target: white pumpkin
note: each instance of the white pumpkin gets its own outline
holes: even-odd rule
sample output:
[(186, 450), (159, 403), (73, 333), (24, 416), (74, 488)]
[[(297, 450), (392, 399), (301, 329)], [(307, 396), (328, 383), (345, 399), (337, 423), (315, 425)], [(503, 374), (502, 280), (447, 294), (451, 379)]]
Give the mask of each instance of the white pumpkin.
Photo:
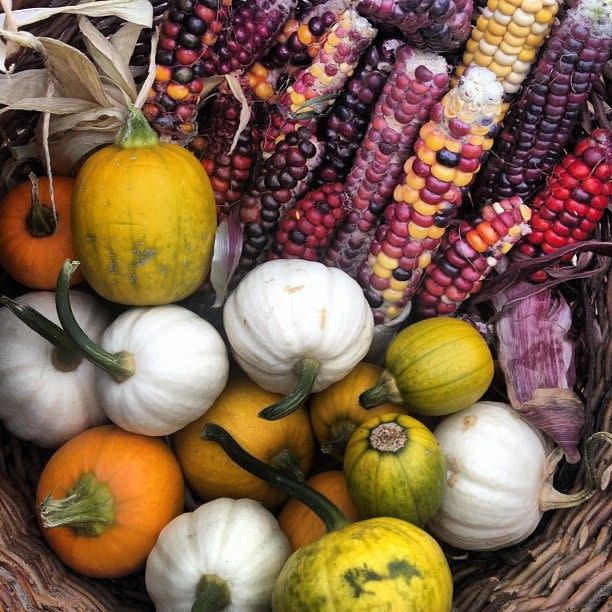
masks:
[[(256, 267), (243, 278), (226, 302), (223, 315), (224, 327), (236, 361), (252, 380), (268, 391), (294, 394), (293, 408), (300, 404), (310, 392), (317, 392), (344, 378), (367, 353), (373, 337), (373, 315), (358, 283), (341, 270), (307, 260), (289, 259), (269, 261)], [(269, 418), (278, 418), (288, 412), (284, 410)]]
[(442, 420), (433, 431), (446, 456), (447, 483), (441, 506), (427, 527), (436, 538), (458, 548), (468, 550), (494, 550), (521, 542), (533, 532), (539, 523), (545, 510), (578, 504), (585, 499), (584, 494), (565, 495), (553, 489), (551, 482), (555, 467), (562, 453), (548, 454), (550, 443), (542, 434), (522, 418), (510, 405), (497, 402), (481, 401)]
[(288, 540), (271, 513), (254, 500), (219, 498), (198, 507), (194, 512), (182, 514), (169, 523), (162, 531), (147, 560), (145, 578), (147, 590), (158, 612), (188, 612), (192, 610), (203, 586), (212, 587), (213, 595), (219, 598), (208, 606), (196, 609), (225, 610), (236, 612), (269, 610), (272, 590), (276, 579), (291, 552)]
[[(7, 429), (18, 438), (31, 441), (43, 447), (56, 448), (82, 431), (106, 421), (106, 417), (94, 392), (95, 367), (85, 359), (66, 356), (48, 340), (33, 330), (7, 307), (1, 307), (0, 312), (0, 417)], [(73, 289), (70, 293), (76, 319), (89, 336), (96, 340), (111, 321), (111, 315), (95, 297)], [(14, 300), (19, 304), (31, 307), (51, 322), (59, 324), (56, 310), (54, 292), (37, 291), (22, 295)], [(24, 314), (31, 317), (36, 314)]]

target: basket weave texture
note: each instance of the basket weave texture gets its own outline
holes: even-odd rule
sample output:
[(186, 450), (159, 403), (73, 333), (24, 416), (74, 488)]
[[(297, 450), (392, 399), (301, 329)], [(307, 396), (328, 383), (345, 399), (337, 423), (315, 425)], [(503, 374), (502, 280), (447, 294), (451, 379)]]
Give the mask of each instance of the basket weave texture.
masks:
[[(548, 512), (534, 534), (520, 545), (494, 552), (465, 554), (460, 551), (448, 551), (455, 583), (454, 610), (472, 612), (483, 610), (525, 612), (535, 610), (550, 612), (612, 610), (612, 496), (600, 489), (589, 501), (573, 509)], [(15, 612), (39, 610), (105, 612), (154, 610), (147, 596), (142, 573), (119, 580), (107, 581), (88, 579), (67, 569), (46, 545), (34, 518), (34, 494), (38, 476), (51, 453), (13, 437), (0, 426), (0, 610)], [(578, 345), (578, 391), (584, 400), (587, 416), (587, 433), (612, 430), (612, 267), (604, 260), (597, 276), (567, 283), (561, 287), (571, 305), (575, 317), (574, 330)], [(17, 112), (0, 115), (0, 171), (10, 156), (8, 146), (22, 144), (31, 138), (37, 116), (33, 113)], [(57, 38), (83, 49), (74, 16), (65, 15), (25, 28), (33, 33)], [(558, 472), (556, 486), (565, 491), (579, 490), (584, 481), (584, 468), (564, 464)], [(149, 59), (151, 30), (144, 30), (131, 63), (145, 66)], [(9, 59), (21, 70), (40, 66), (40, 59), (33, 53), (23, 51)], [(595, 456), (595, 468), (600, 478), (612, 457), (612, 450), (601, 444)], [(74, 0), (26, 0), (15, 4), (15, 8), (72, 5)], [(13, 296), (25, 291), (0, 272), (0, 288), (4, 294)], [(110, 34), (120, 25), (115, 18), (92, 20), (104, 34)], [(611, 241), (610, 214), (606, 215), (597, 239)], [(159, 22), (166, 7), (166, 2), (153, 0), (155, 23)], [(612, 83), (612, 61), (606, 71), (608, 104)], [(7, 186), (0, 183), (0, 196)], [(582, 123), (590, 121), (586, 114)]]

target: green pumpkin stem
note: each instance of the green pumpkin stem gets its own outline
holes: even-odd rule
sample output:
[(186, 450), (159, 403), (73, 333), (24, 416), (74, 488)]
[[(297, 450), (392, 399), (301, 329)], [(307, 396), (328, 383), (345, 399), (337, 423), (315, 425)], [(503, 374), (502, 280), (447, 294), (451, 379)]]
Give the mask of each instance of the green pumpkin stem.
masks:
[(143, 114), (139, 109), (130, 103), (127, 108), (127, 114), (115, 140), (115, 145), (124, 149), (156, 146), (159, 142), (157, 134), (152, 128)]
[(226, 581), (216, 575), (204, 574), (200, 580), (197, 587), (195, 600), (191, 608), (191, 612), (216, 612), (224, 609), (231, 604), (231, 595), (229, 587)]
[(123, 382), (135, 374), (135, 362), (132, 354), (128, 352), (109, 353), (90, 339), (75, 319), (70, 303), (69, 290), (70, 279), (80, 262), (69, 260), (65, 260), (57, 280), (56, 293), (56, 306), (59, 319), (63, 328), (78, 347), (86, 359), (109, 374), (118, 382)]
[(31, 329), (48, 341), (55, 347), (52, 356), (53, 365), (60, 371), (74, 371), (82, 360), (82, 355), (78, 347), (62, 328), (30, 306), (19, 303), (5, 296), (0, 296), (0, 301), (14, 314)]
[(343, 419), (336, 422), (331, 426), (330, 432), (331, 436), (330, 439), (322, 442), (320, 447), (323, 454), (333, 454), (340, 458), (344, 455), (349, 439), (357, 427), (355, 423), (348, 419)]
[(238, 465), (253, 475), (270, 483), (296, 498), (310, 508), (320, 517), (328, 531), (339, 529), (349, 524), (349, 521), (339, 508), (326, 497), (308, 485), (297, 481), (287, 476), (280, 470), (274, 468), (262, 462), (243, 449), (225, 429), (218, 425), (211, 423), (204, 425), (202, 439), (216, 442), (221, 446), (226, 454)]
[(42, 204), (40, 198), (38, 177), (34, 173), (30, 173), (29, 178), (32, 184), (31, 197), (31, 204), (29, 212), (26, 218), (26, 227), (31, 236), (38, 238), (43, 238), (53, 235), (57, 229), (57, 218), (55, 212), (49, 207)]
[(359, 397), (359, 402), (361, 406), (367, 409), (372, 408), (387, 402), (397, 403), (395, 404), (403, 403), (394, 378), (387, 370), (384, 370), (376, 384), (372, 387), (361, 393)]
[(304, 475), (300, 467), (299, 461), (297, 457), (291, 450), (284, 448), (275, 455), (274, 455), (270, 461), (270, 465), (288, 475), (299, 482), (303, 482), (305, 479)]
[(81, 475), (66, 497), (61, 499), (55, 499), (50, 495), (45, 498), (40, 506), (40, 516), (43, 527), (50, 528), (62, 526), (71, 528), (79, 535), (89, 537), (97, 537), (113, 525), (115, 517), (114, 497), (108, 484), (101, 482), (92, 473), (86, 473)]
[(304, 358), (297, 365), (295, 371), (298, 381), (295, 387), (291, 392), (278, 402), (267, 407), (260, 412), (259, 416), (267, 420), (277, 420), (290, 414), (303, 404), (311, 393), (320, 368), (320, 361), (308, 358)]

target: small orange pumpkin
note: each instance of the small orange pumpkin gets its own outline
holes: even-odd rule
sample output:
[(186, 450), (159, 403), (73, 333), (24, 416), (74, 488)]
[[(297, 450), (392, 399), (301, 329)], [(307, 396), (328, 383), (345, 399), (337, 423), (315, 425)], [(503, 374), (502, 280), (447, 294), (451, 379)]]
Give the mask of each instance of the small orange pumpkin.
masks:
[(64, 563), (81, 574), (99, 578), (113, 578), (128, 575), (143, 566), (162, 529), (183, 510), (184, 483), (179, 464), (169, 448), (160, 439), (127, 432), (114, 425), (103, 425), (83, 432), (60, 447), (51, 457), (43, 470), (37, 487), (36, 500), (39, 521), (44, 535), (50, 546)]
[[(48, 178), (31, 175), (30, 182), (23, 182), (9, 191), (0, 203), (0, 260), (5, 270), (13, 279), (29, 288), (43, 290), (50, 290), (54, 288), (62, 264), (65, 259), (74, 259), (71, 226), (71, 201), (74, 183), (73, 178), (57, 176), (53, 178), (53, 185), (56, 211), (54, 215), (51, 205), (51, 198)], [(71, 278), (71, 286), (81, 282), (83, 277), (78, 272)]]
[[(296, 498), (291, 498), (282, 509), (278, 515), (277, 519), (281, 528), (286, 535), (293, 551), (317, 539), (326, 533), (326, 529), (322, 520), (309, 508)], [(343, 472), (339, 470), (328, 470), (314, 475), (305, 482), (316, 490), (324, 495), (342, 511), (350, 521), (358, 521), (360, 517), (356, 507), (349, 494), (345, 477)]]

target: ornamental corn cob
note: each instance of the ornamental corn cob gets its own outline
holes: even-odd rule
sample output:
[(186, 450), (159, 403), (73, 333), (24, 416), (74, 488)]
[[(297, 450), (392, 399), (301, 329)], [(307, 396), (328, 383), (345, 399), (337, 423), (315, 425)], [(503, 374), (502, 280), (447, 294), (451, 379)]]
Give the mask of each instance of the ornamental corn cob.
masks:
[(388, 39), (379, 44), (371, 46), (365, 51), (357, 68), (336, 100), (321, 129), (321, 137), (326, 144), (322, 162), (317, 169), (313, 185), (332, 183), (345, 180), (352, 166), (356, 152), (366, 132), (372, 114), (372, 110), (394, 65), (396, 52), (402, 44), (398, 39)]
[(255, 99), (271, 102), (278, 96), (278, 91), (283, 88), (282, 83), (288, 77), (287, 72), (280, 68), (269, 68), (260, 62), (256, 62), (244, 76), (244, 81), (250, 88), (252, 94)]
[(416, 314), (422, 318), (450, 315), (454, 314), (463, 301), (480, 290), (484, 279), (489, 275), (502, 257), (507, 254), (518, 241), (530, 231), (529, 222), (531, 211), (518, 196), (490, 205), (484, 206), (474, 219), (460, 221), (458, 227), (449, 229), (432, 262), (427, 268), (424, 281), (414, 299)]
[(493, 140), (498, 127), (495, 122), (500, 110), (503, 91), (494, 74), (485, 68), (472, 66), (464, 74), (457, 85), (433, 108), (430, 121), (423, 126), (414, 148), (415, 154), (405, 164), (405, 179), (395, 189), (392, 202), (385, 211), (385, 221), (377, 230), (367, 258), (359, 271), (358, 278), (378, 324), (390, 321), (398, 317), (418, 287), (421, 278), (437, 249), (448, 225), (455, 216), (462, 201), (463, 192), (471, 182)]
[(334, 231), (346, 213), (348, 202), (341, 183), (328, 183), (317, 189), (312, 190), (296, 202), (295, 206), (285, 211), (279, 222), (279, 227), (267, 259), (292, 258), (320, 261)]
[(425, 52), (416, 51), (405, 45), (397, 52), (395, 64), (376, 105), (364, 139), (358, 150), (345, 185), (346, 192), (350, 199), (351, 209), (327, 252), (326, 265), (339, 267), (353, 277), (366, 256), (376, 227), (382, 218), (386, 207), (392, 199), (393, 191), (402, 177), (404, 163), (408, 158), (418, 134), (419, 127), (428, 120), (432, 108), (446, 92), (448, 87), (448, 73), (446, 61), (440, 56)]
[[(554, 170), (546, 186), (537, 193), (532, 202), (533, 214), (531, 222), (532, 231), (519, 247), (520, 253), (530, 257), (550, 254), (565, 246), (586, 240), (595, 229), (606, 209), (612, 202), (612, 130), (596, 129), (590, 135), (579, 142), (572, 153), (565, 156), (560, 164)], [(546, 274), (543, 270), (532, 275), (532, 280), (538, 281), (545, 280)]]
[(161, 136), (184, 145), (197, 131), (196, 119), (203, 85), (202, 77), (204, 73), (203, 61), (217, 39), (219, 33), (229, 18), (232, 0), (177, 0), (172, 7), (163, 14), (160, 36), (156, 53), (157, 68), (154, 82), (143, 106), (143, 112), (148, 120)]
[(358, 12), (376, 24), (382, 24), (398, 28), (404, 35), (408, 43), (420, 49), (437, 52), (447, 52), (459, 48), (470, 35), (473, 0), (358, 0), (356, 6)]
[(478, 200), (490, 201), (517, 195), (525, 198), (533, 194), (559, 161), (578, 118), (582, 105), (586, 102), (594, 82), (600, 78), (612, 47), (612, 23), (609, 16), (612, 9), (611, 0), (583, 0), (577, 7), (568, 11), (560, 25), (555, 28), (548, 39), (536, 68), (524, 84), (520, 97), (511, 107), (504, 121), (504, 127), (496, 141), (494, 152), (480, 174), (475, 196)]
[(264, 157), (268, 157), (272, 152), (277, 142), (300, 125), (315, 130), (318, 116), (333, 103), (333, 99), (343, 88), (348, 78), (352, 75), (361, 55), (374, 39), (376, 31), (365, 18), (361, 17), (351, 8), (341, 14), (325, 39), (313, 64), (298, 73), (293, 83), (279, 99), (277, 109), (270, 118), (270, 124), (264, 135), (263, 152)]

